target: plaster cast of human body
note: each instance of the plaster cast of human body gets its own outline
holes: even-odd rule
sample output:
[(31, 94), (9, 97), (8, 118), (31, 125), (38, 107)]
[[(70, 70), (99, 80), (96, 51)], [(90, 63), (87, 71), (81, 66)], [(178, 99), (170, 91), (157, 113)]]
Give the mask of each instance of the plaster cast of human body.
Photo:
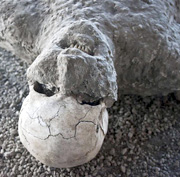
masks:
[(96, 156), (102, 144), (107, 131), (108, 119), (106, 108), (111, 106), (120, 94), (138, 94), (143, 96), (152, 95), (165, 95), (171, 92), (180, 90), (180, 4), (178, 0), (159, 0), (155, 1), (149, 0), (140, 0), (136, 1), (128, 0), (105, 0), (93, 1), (59, 0), (55, 1), (41, 0), (37, 1), (33, 0), (2, 0), (0, 10), (0, 46), (15, 53), (19, 57), (26, 60), (30, 65), (27, 74), (28, 81), (30, 88), (30, 92), (23, 104), (20, 115), (19, 124), (19, 134), (22, 142), (32, 155), (45, 164), (56, 167), (70, 167), (79, 165), (87, 162)]

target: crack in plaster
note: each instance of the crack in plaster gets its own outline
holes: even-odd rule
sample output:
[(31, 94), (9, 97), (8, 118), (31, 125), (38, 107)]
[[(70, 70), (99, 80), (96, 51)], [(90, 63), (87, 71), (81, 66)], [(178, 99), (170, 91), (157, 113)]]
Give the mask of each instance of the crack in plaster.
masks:
[[(31, 145), (27, 139), (27, 138), (24, 133), (22, 129), (21, 128), (21, 132), (24, 138), (27, 143), (27, 144), (31, 149), (31, 150), (34, 154), (38, 155), (39, 154), (35, 152), (31, 147)], [(21, 127), (22, 127), (22, 126), (21, 125)]]
[(42, 140), (46, 140), (50, 137), (56, 137), (60, 135), (61, 135), (62, 138), (68, 140), (74, 138), (76, 139), (77, 130), (77, 126), (81, 123), (91, 123), (95, 125), (98, 125), (96, 124), (92, 121), (79, 121), (75, 126), (75, 131), (74, 136), (68, 137), (69, 138), (63, 137), (65, 136), (61, 133), (58, 133), (54, 135), (52, 135), (50, 130), (49, 126), (47, 126), (49, 130), (49, 135), (45, 138), (41, 138), (36, 136), (29, 132), (22, 126), (21, 126), (24, 131), (35, 138)]
[(26, 112), (28, 115), (30, 119), (38, 119), (39, 124), (42, 126), (41, 121), (45, 123), (46, 127), (48, 128), (49, 134), (46, 138), (41, 138), (37, 136), (36, 136), (29, 132), (22, 126), (21, 126), (25, 132), (36, 138), (43, 140), (47, 140), (50, 137), (56, 137), (60, 135), (62, 135), (60, 136), (64, 139), (68, 139), (67, 140), (69, 139), (76, 138), (77, 131), (77, 127), (80, 123), (84, 122), (82, 123), (91, 123), (95, 125), (97, 125), (92, 121), (82, 121), (82, 119), (86, 118), (86, 117), (92, 108), (92, 107), (88, 110), (84, 116), (80, 118), (79, 119), (78, 123), (75, 126), (75, 131), (73, 136), (69, 137), (66, 138), (62, 133), (58, 133), (54, 135), (52, 135), (51, 130), (51, 124), (50, 122), (57, 117), (58, 117), (58, 116), (60, 109), (62, 106), (58, 109), (58, 110), (56, 114), (55, 115), (54, 117), (49, 120), (49, 126), (48, 123), (44, 122), (41, 116), (38, 116), (34, 118), (32, 118), (28, 112)]
[[(102, 118), (102, 112), (103, 112), (105, 108), (103, 108), (103, 110), (102, 108), (98, 117), (99, 119), (97, 120), (101, 120)], [(100, 128), (104, 136), (106, 135), (103, 128), (102, 128), (101, 124), (98, 124), (98, 125)]]

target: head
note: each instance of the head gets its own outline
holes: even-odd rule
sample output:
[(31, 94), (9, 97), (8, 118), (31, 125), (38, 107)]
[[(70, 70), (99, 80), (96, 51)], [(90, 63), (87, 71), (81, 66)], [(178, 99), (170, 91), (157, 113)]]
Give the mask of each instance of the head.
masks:
[(69, 27), (64, 27), (53, 37), (49, 45), (45, 48), (28, 69), (27, 75), (31, 92), (24, 102), (21, 112), (19, 124), (19, 129), (21, 140), (28, 150), (39, 160), (48, 165), (56, 167), (70, 167), (82, 164), (94, 158), (100, 149), (107, 131), (108, 119), (106, 108), (111, 106), (117, 97), (116, 73), (114, 68), (112, 59), (113, 55), (113, 47), (107, 36), (106, 36), (93, 24), (87, 21), (72, 23)]

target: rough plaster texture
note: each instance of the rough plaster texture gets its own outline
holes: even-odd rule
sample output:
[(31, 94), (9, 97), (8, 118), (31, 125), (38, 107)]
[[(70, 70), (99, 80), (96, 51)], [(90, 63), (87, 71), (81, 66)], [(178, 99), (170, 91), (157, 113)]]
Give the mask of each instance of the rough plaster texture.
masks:
[[(33, 97), (31, 93), (35, 91), (40, 95), (47, 98), (49, 103), (56, 96), (60, 95), (60, 106), (64, 98), (70, 99), (69, 104), (75, 100), (80, 107), (86, 110), (86, 106), (89, 105), (95, 109), (104, 103), (108, 108), (117, 98), (117, 94), (138, 94), (143, 96), (150, 95), (165, 95), (171, 92), (180, 90), (180, 1), (176, 0), (139, 0), (135, 1), (129, 0), (101, 0), (93, 1), (59, 0), (55, 1), (41, 0), (37, 1), (33, 0), (7, 0), (1, 2), (0, 13), (0, 46), (10, 50), (31, 64), (28, 70), (27, 75), (31, 90), (29, 96), (29, 100), (36, 101), (38, 97)], [(33, 106), (27, 98), (23, 107), (27, 107), (34, 119)], [(42, 107), (44, 100), (37, 108), (41, 110), (37, 113), (44, 119), (43, 115), (47, 107)], [(46, 163), (43, 155), (33, 154), (29, 147), (30, 152), (37, 158)], [(22, 109), (20, 118), (20, 122), (27, 119)], [(43, 129), (40, 123), (36, 121), (39, 130)], [(27, 148), (27, 142), (21, 137), (23, 143)], [(35, 147), (36, 141), (32, 140), (31, 144)], [(96, 116), (97, 122), (101, 108)], [(58, 142), (57, 144), (49, 147), (59, 146)], [(50, 165), (57, 166), (52, 163), (48, 162)], [(50, 104), (48, 109), (53, 109)], [(57, 136), (57, 142), (61, 141)], [(85, 162), (77, 162), (77, 165)], [(50, 141), (48, 138), (44, 143)], [(65, 168), (65, 165), (58, 165)], [(20, 135), (22, 130), (20, 125)], [(39, 148), (34, 147), (34, 151)], [(25, 129), (29, 127), (27, 122), (27, 125)]]

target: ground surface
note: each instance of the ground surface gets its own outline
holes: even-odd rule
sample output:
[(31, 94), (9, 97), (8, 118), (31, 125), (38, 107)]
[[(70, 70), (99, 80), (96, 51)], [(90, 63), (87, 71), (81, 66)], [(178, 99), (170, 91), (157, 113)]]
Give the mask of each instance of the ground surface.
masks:
[(25, 71), (27, 67), (22, 61), (16, 58), (9, 53), (0, 49), (0, 177), (10, 177), (16, 176), (20, 177), (31, 176), (37, 177), (50, 176), (56, 177), (60, 176), (69, 177), (67, 176), (78, 177), (90, 176), (92, 177), (135, 176), (140, 177), (153, 176), (180, 176), (180, 106), (171, 94), (168, 98), (147, 97), (143, 99), (137, 96), (122, 96), (120, 101), (114, 104), (114, 106), (109, 110), (110, 118), (109, 130), (102, 148), (97, 157), (89, 163), (79, 167), (68, 169), (57, 169), (48, 167), (35, 160), (26, 150), (20, 142), (17, 131), (18, 116), (22, 101), (28, 93), (28, 87), (26, 81)]

